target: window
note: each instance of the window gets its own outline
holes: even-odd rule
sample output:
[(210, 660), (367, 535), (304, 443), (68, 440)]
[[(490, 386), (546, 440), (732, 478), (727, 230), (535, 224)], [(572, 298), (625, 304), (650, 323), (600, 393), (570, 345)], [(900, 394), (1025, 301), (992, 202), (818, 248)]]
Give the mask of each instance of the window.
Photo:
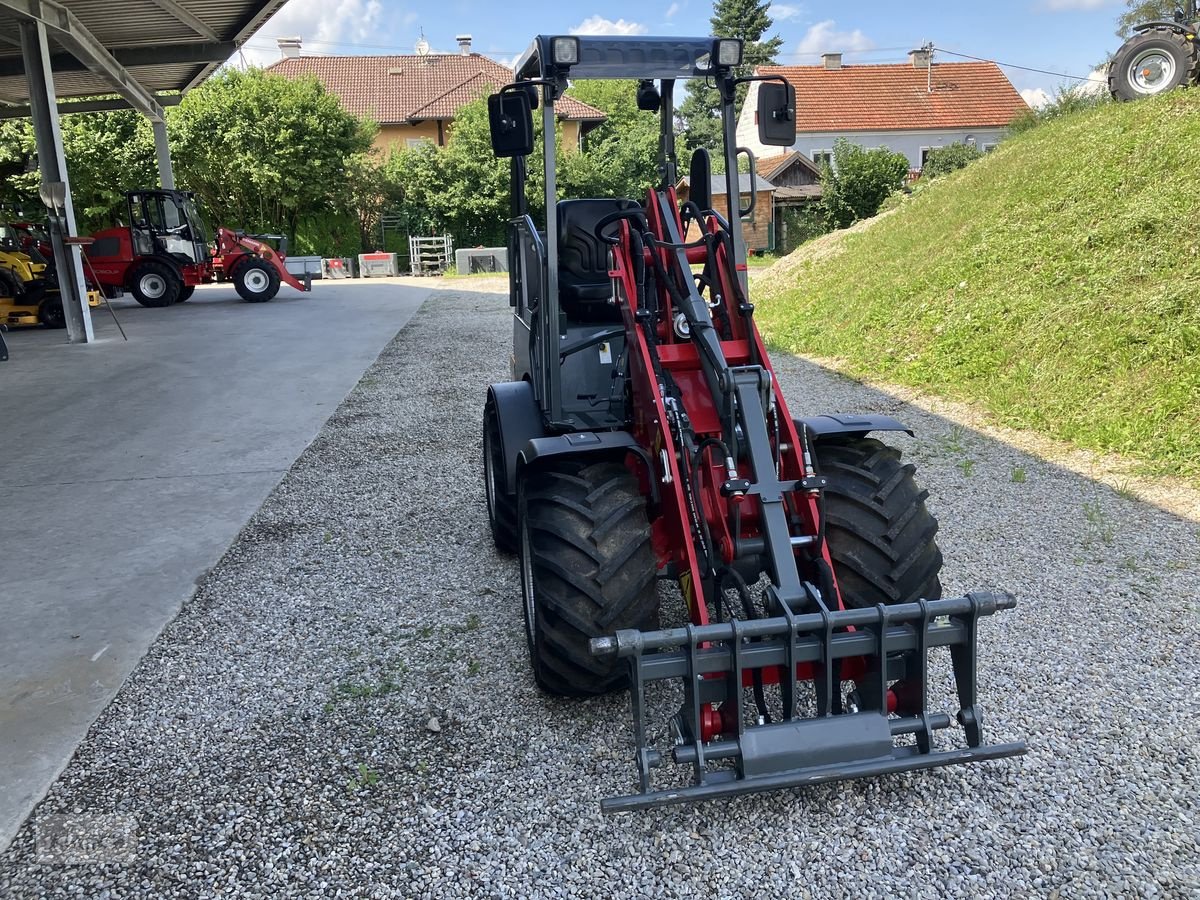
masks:
[(420, 147), (424, 144), (432, 143), (432, 139), (425, 137), (420, 137), (416, 138), (406, 138), (405, 141), (407, 148), (412, 149)]
[(810, 152), (810, 157), (814, 164), (819, 167), (823, 165), (828, 165), (832, 167), (833, 163), (833, 149), (815, 149)]
[(926, 166), (929, 154), (933, 148), (929, 147), (920, 147), (920, 168), (924, 168)]
[(985, 143), (980, 146), (983, 153), (989, 153), (996, 149), (997, 144), (993, 143)]

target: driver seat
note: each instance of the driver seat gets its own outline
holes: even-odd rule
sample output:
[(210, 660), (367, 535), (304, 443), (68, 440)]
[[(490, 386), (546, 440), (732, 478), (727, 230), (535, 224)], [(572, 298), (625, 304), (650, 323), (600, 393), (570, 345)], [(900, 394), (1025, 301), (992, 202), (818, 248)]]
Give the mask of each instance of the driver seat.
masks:
[(608, 245), (595, 236), (595, 227), (603, 218), (615, 212), (642, 209), (635, 200), (621, 198), (566, 200), (557, 202), (558, 236), (558, 288), (560, 308), (570, 321), (581, 323), (621, 323), (620, 308), (608, 302), (613, 293), (608, 273)]

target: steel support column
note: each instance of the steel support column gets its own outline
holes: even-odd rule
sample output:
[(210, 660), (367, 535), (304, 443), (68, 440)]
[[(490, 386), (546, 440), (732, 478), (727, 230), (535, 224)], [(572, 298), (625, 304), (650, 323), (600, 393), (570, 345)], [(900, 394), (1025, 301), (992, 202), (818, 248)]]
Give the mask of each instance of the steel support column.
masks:
[(49, 59), (49, 47), (45, 25), (36, 21), (20, 21), (19, 26), (42, 184), (59, 181), (67, 184), (65, 207), (65, 223), (51, 214), (49, 230), (66, 322), (69, 343), (86, 343), (94, 339), (90, 310), (86, 302), (86, 290), (79, 247), (64, 244), (64, 224), (67, 236), (77, 232), (56, 106), (55, 91)]
[(173, 190), (175, 186), (172, 162), (168, 142), (167, 128), (165, 121), (152, 121), (151, 123), (154, 134), (160, 185), (164, 189)]

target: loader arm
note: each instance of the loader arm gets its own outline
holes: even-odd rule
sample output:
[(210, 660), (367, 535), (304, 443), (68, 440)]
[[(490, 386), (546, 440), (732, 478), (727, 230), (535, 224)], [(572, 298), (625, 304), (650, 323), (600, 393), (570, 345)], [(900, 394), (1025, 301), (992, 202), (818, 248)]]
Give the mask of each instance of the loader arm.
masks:
[(287, 270), (284, 264), (284, 257), (267, 243), (253, 236), (226, 228), (219, 227), (217, 237), (218, 255), (225, 259), (224, 268), (226, 272), (232, 272), (236, 262), (230, 263), (230, 258), (245, 255), (256, 257), (270, 264), (277, 272), (281, 281), (302, 292), (311, 291), (311, 285), (300, 281)]

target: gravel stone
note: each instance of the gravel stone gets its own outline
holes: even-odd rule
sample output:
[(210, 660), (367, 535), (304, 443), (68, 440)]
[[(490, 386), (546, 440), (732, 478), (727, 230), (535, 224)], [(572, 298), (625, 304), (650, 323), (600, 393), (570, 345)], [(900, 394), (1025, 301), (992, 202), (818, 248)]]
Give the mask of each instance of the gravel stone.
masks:
[[(450, 288), (433, 296), (372, 366), (105, 710), (56, 784), (0, 860), (0, 897), (592, 897), (1197, 896), (1200, 892), (1200, 819), (1195, 785), (1200, 774), (1200, 615), (1200, 537), (1195, 520), (1169, 513), (794, 357), (775, 359), (793, 413), (882, 412), (900, 417), (919, 435), (891, 438), (917, 467), (942, 526), (946, 590), (1006, 588), (1019, 594), (1019, 610), (986, 619), (981, 628), (981, 690), (990, 740), (1027, 739), (1031, 753), (1021, 758), (610, 817), (600, 814), (599, 799), (634, 788), (627, 698), (575, 702), (543, 696), (533, 685), (526, 656), (516, 564), (493, 550), (483, 503), (480, 421), (486, 385), (505, 377), (512, 329), (505, 297)], [(61, 814), (117, 814), (137, 821), (134, 862), (62, 866), (39, 861), (35, 825)], [(676, 600), (664, 609), (664, 622), (680, 616)]]

